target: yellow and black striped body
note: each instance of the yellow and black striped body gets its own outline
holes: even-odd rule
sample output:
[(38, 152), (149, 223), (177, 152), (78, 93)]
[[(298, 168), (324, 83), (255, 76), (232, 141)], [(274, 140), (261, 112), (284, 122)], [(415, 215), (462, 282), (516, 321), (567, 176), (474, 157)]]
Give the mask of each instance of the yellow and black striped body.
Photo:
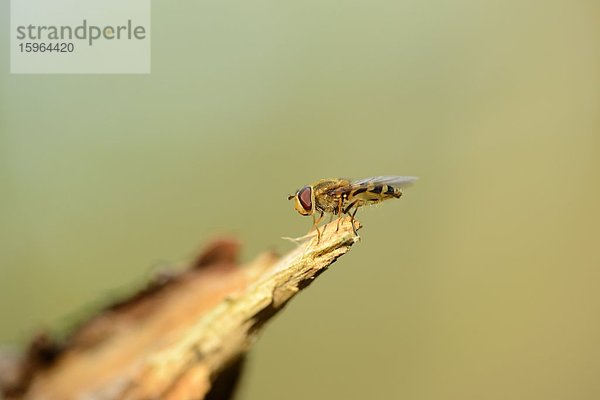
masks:
[(322, 212), (337, 214), (341, 212), (348, 213), (350, 209), (378, 203), (388, 199), (401, 197), (402, 193), (401, 189), (388, 184), (375, 182), (366, 182), (357, 184), (346, 179), (325, 179), (317, 182), (313, 186), (316, 210)]

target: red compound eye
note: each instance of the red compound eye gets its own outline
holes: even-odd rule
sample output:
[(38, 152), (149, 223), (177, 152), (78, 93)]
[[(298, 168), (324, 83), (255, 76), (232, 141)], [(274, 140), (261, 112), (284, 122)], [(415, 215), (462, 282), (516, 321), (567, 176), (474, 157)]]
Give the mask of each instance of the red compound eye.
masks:
[(312, 191), (311, 187), (306, 186), (299, 190), (297, 195), (300, 203), (303, 208), (307, 211), (311, 211), (312, 209)]

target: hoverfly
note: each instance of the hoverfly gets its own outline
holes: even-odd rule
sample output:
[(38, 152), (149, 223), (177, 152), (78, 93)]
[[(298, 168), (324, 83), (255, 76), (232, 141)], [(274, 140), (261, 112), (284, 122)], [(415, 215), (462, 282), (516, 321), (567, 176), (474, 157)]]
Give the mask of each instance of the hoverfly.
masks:
[[(338, 216), (338, 231), (342, 214), (350, 214), (354, 234), (358, 236), (354, 224), (354, 218), (358, 209), (363, 206), (376, 204), (388, 199), (401, 197), (403, 188), (408, 186), (417, 180), (415, 176), (378, 176), (359, 180), (337, 179), (323, 179), (300, 189), (293, 195), (288, 195), (288, 200), (295, 199), (295, 209), (303, 216), (313, 215), (313, 225), (317, 233), (319, 243), (321, 235), (318, 225), (326, 212)], [(321, 214), (316, 219), (316, 213)]]

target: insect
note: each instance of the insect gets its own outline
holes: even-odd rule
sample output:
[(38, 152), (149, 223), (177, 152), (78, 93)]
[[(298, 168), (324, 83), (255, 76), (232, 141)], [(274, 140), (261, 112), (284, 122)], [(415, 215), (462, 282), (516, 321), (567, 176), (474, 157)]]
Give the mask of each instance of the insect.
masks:
[[(376, 204), (388, 199), (401, 197), (403, 188), (415, 182), (418, 178), (410, 176), (379, 176), (356, 180), (351, 180), (339, 178), (323, 179), (300, 189), (293, 195), (288, 195), (288, 200), (294, 199), (295, 209), (303, 216), (313, 215), (313, 225), (317, 232), (318, 239), (317, 244), (322, 236), (318, 226), (325, 213), (330, 213), (338, 216), (338, 223), (337, 227), (339, 231), (339, 225), (342, 214), (350, 214), (354, 234), (358, 236), (354, 224), (354, 218), (358, 209), (363, 206)], [(317, 219), (316, 213), (320, 214)]]

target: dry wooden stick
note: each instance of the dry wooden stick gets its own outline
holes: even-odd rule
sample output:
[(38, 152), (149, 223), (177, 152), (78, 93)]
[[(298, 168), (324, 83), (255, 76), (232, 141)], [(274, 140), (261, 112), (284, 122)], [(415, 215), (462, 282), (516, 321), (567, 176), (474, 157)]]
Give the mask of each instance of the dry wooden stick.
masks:
[(336, 232), (336, 221), (328, 225), (319, 243), (313, 236), (281, 259), (271, 253), (264, 253), (245, 266), (234, 266), (238, 245), (229, 239), (215, 242), (185, 271), (176, 274), (162, 275), (146, 289), (131, 298), (111, 306), (81, 326), (62, 344), (53, 343), (47, 336), (38, 336), (23, 359), (12, 364), (12, 369), (4, 367), (5, 377), (0, 380), (0, 388), (7, 398), (40, 399), (48, 400), (91, 399), (97, 400), (120, 399), (136, 400), (147, 399), (192, 399), (229, 398), (241, 369), (243, 357), (266, 322), (274, 315), (297, 293), (304, 288), (357, 241), (349, 218), (345, 218)]

